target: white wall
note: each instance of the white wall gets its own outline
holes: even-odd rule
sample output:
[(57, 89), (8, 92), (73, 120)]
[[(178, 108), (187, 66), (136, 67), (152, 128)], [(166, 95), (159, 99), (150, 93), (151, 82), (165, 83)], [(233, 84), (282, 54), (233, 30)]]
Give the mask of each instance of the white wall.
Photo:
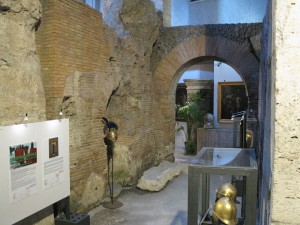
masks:
[(219, 128), (232, 128), (232, 124), (230, 123), (220, 123), (217, 121), (218, 115), (218, 83), (221, 82), (237, 82), (242, 81), (241, 77), (240, 76), (233, 68), (228, 65), (227, 64), (216, 61), (209, 63), (197, 64), (192, 66), (185, 71), (179, 80), (178, 83), (184, 83), (183, 79), (187, 79), (210, 80), (214, 80), (214, 101), (213, 105), (214, 111), (214, 127)]
[(218, 83), (221, 82), (235, 82), (242, 81), (241, 77), (240, 76), (233, 68), (226, 64), (215, 61), (214, 64), (214, 127), (217, 128), (232, 128), (232, 123), (219, 123), (217, 119), (218, 117)]
[(189, 4), (187, 0), (170, 0), (171, 2), (171, 26), (180, 26), (189, 25)]
[(206, 24), (224, 24), (229, 23), (233, 24), (240, 23), (258, 23), (262, 22), (266, 11), (267, 0), (202, 0), (195, 2), (189, 2), (189, 0), (170, 0), (172, 5), (171, 12), (171, 26), (201, 25)]
[(179, 80), (178, 83), (184, 83), (183, 79), (188, 79), (207, 80), (213, 80), (214, 78), (214, 66), (212, 61), (211, 63), (199, 64), (194, 65), (187, 69), (183, 74)]

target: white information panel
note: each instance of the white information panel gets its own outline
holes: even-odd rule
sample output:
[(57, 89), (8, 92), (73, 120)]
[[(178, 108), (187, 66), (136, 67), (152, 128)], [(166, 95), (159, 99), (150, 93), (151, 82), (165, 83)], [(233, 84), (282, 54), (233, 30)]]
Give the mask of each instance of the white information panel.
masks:
[(69, 147), (69, 119), (62, 119), (43, 122), (22, 124), (9, 126), (0, 127), (0, 205), (1, 225), (11, 225), (70, 195)]

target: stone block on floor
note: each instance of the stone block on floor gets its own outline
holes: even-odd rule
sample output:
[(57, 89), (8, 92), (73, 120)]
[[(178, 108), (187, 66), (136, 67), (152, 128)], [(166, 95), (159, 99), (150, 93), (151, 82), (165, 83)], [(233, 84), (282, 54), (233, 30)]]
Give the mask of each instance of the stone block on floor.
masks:
[(146, 171), (145, 171), (143, 175), (138, 182), (137, 187), (144, 190), (153, 191), (159, 191), (163, 189), (167, 183), (169, 181), (180, 174), (184, 167), (181, 163), (165, 161), (162, 161), (159, 166), (153, 167)]

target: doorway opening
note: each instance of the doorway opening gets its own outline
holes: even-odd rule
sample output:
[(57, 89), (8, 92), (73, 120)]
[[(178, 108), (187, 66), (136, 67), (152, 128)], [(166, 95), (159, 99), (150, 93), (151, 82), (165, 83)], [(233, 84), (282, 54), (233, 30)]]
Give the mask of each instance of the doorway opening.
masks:
[[(233, 147), (233, 124), (230, 117), (234, 113), (247, 110), (248, 106), (248, 99), (246, 86), (242, 78), (236, 70), (229, 65), (220, 61), (210, 60), (196, 63), (185, 68), (181, 73), (177, 83), (175, 100), (176, 104), (175, 128), (176, 132), (175, 139), (175, 148), (174, 153), (175, 161), (188, 161), (204, 147)], [(192, 103), (197, 99), (199, 106), (197, 115), (193, 112)]]

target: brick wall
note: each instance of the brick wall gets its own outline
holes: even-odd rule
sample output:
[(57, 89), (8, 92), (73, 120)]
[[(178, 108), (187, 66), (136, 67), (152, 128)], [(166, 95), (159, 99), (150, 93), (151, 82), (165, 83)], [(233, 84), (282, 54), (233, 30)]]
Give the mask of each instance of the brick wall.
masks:
[[(101, 14), (84, 3), (71, 0), (51, 0), (43, 2), (43, 15), (41, 20), (41, 24), (36, 34), (37, 50), (40, 59), (42, 76), (46, 99), (47, 119), (54, 119), (58, 117), (58, 112), (62, 109), (65, 116), (70, 118), (70, 162), (71, 184), (71, 197), (72, 207), (75, 211), (80, 210), (86, 210), (98, 202), (102, 200), (102, 194), (98, 193), (101, 185), (96, 182), (97, 190), (87, 190), (89, 187), (87, 181), (91, 174), (95, 173), (100, 176), (102, 181), (106, 181), (106, 155), (105, 146), (102, 139), (103, 135), (101, 117), (105, 115), (108, 100), (112, 91), (118, 85), (120, 78), (112, 75), (112, 68), (109, 59), (112, 48), (116, 43), (116, 39), (113, 31), (107, 28), (103, 23)], [(84, 196), (89, 196), (86, 191), (91, 191), (91, 195), (96, 197), (92, 201)], [(101, 188), (103, 193), (107, 190)]]
[(102, 15), (93, 9), (87, 6), (83, 3), (75, 2), (72, 0), (49, 0), (44, 3), (41, 25), (38, 31), (36, 40), (38, 45), (37, 51), (41, 61), (42, 67), (42, 73), (46, 97), (61, 97), (63, 93), (66, 77), (75, 71), (94, 72), (106, 70), (108, 66), (108, 59), (110, 51), (108, 41), (110, 33), (106, 32), (104, 37), (104, 30), (102, 20)]

